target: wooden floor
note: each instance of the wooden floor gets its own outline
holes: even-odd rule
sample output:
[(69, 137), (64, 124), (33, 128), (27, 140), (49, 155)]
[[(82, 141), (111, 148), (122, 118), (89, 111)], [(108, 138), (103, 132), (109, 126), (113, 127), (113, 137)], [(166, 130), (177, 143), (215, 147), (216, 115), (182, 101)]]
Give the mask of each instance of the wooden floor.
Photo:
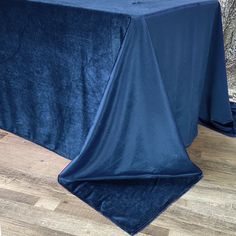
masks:
[[(4, 131), (0, 130), (0, 214), (1, 236), (123, 236), (128, 235), (75, 197), (70, 194), (57, 183), (57, 174), (67, 165), (68, 161), (45, 149)], [(236, 235), (236, 139), (226, 137), (204, 128), (200, 126), (199, 136), (189, 150), (191, 158), (204, 172), (205, 178), (174, 204), (139, 235), (164, 236), (205, 236)]]

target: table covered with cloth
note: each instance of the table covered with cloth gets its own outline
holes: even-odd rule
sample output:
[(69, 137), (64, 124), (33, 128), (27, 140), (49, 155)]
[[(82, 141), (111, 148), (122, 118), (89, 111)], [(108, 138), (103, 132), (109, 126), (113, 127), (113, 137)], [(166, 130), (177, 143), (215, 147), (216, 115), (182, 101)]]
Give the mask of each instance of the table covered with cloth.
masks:
[(16, 134), (72, 160), (59, 175), (58, 180), (60, 184), (130, 234), (134, 235), (145, 227), (171, 204), (187, 191), (202, 178), (202, 172), (189, 158), (186, 149), (197, 135), (197, 127), (199, 123), (230, 136), (236, 136), (236, 105), (230, 102), (228, 97), (220, 4), (215, 0), (32, 0), (0, 0), (0, 128)]

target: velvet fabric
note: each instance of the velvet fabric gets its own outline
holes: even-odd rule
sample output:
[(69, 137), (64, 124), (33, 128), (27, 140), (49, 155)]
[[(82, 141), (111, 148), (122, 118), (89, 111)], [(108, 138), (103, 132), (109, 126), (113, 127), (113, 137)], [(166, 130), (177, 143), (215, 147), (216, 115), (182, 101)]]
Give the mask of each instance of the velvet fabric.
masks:
[(35, 0), (27, 1), (5, 0), (0, 2), (0, 127), (41, 145), (73, 161), (59, 174), (58, 181), (68, 190), (132, 235), (140, 231), (164, 210), (201, 179), (202, 171), (190, 161), (185, 148), (191, 144), (197, 134), (198, 121), (207, 126), (231, 136), (236, 136), (236, 112), (235, 104), (229, 102), (227, 87), (220, 6), (216, 0), (143, 0), (139, 1), (121, 0)]

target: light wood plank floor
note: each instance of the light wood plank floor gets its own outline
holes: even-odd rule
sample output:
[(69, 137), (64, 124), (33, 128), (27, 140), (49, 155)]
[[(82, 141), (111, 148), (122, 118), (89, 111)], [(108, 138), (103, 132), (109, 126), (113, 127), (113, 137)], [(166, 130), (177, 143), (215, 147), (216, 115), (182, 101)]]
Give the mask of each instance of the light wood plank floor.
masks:
[[(70, 162), (45, 149), (7, 132), (0, 130), (0, 221), (2, 236), (123, 236), (127, 234), (65, 190), (57, 182), (57, 174)], [(204, 172), (205, 178), (174, 204), (148, 227), (137, 236), (211, 236), (236, 235), (236, 139), (226, 137), (203, 127), (199, 127), (199, 136), (189, 149), (191, 158)]]

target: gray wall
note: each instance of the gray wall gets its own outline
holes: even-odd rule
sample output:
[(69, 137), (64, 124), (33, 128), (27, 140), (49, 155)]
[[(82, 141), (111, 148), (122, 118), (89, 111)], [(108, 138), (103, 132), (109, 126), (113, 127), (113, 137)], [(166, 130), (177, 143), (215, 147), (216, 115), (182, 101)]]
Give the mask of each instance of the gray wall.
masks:
[(226, 58), (228, 75), (229, 91), (230, 96), (232, 100), (236, 101), (236, 0), (220, 0), (222, 7), (223, 23), (224, 27), (225, 43)]

